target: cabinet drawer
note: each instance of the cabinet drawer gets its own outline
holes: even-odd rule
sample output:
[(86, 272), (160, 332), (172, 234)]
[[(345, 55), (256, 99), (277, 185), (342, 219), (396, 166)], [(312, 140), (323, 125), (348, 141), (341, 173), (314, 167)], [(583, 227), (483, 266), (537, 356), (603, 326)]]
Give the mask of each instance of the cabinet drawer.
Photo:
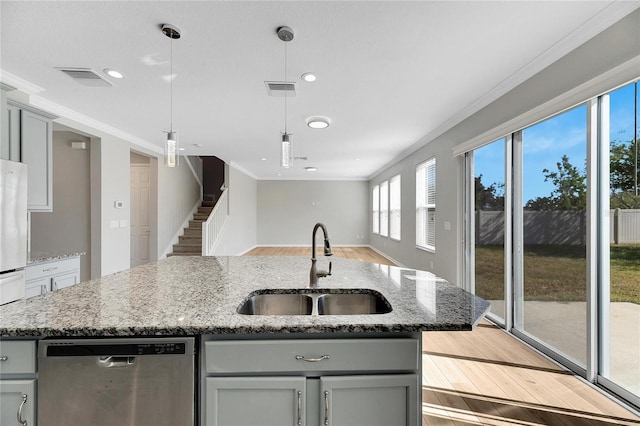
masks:
[(32, 373), (36, 372), (36, 341), (14, 341), (0, 340), (0, 374)]
[(401, 371), (417, 371), (419, 356), (418, 340), (400, 338), (397, 339), (328, 339), (237, 341), (205, 341), (205, 367), (207, 373), (233, 374), (252, 373), (295, 372), (303, 373), (307, 372), (356, 371), (360, 372)]
[(26, 281), (30, 281), (36, 279), (79, 270), (80, 266), (79, 256), (71, 258), (29, 265), (25, 268), (26, 274)]

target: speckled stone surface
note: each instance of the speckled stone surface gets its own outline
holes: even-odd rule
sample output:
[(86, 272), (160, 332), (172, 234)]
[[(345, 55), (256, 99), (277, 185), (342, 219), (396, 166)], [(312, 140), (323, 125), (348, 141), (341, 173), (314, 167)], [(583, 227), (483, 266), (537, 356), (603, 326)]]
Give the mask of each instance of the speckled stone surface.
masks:
[(86, 252), (72, 252), (74, 253), (64, 252), (43, 251), (39, 252), (30, 252), (28, 258), (27, 265), (48, 262), (56, 260), (60, 260), (69, 258), (78, 257), (86, 254)]
[[(432, 330), (470, 330), (487, 310), (490, 304), (427, 272), (331, 257), (334, 275), (320, 279), (317, 291), (340, 292), (352, 289), (367, 289), (380, 292), (394, 309), (388, 314), (364, 315), (295, 315), (291, 316), (241, 315), (236, 310), (251, 292), (267, 289), (277, 289), (284, 292), (307, 287), (310, 260), (302, 257), (274, 257), (246, 256), (242, 257), (173, 257), (46, 294), (0, 306), (0, 336), (122, 336), (280, 333), (365, 332), (388, 332)], [(326, 269), (329, 258), (319, 258), (318, 268)]]

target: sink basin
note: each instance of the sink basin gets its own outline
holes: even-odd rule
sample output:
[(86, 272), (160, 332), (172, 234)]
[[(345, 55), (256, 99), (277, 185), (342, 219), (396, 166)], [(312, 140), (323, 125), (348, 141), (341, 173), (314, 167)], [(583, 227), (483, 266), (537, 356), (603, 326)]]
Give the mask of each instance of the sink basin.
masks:
[(391, 308), (382, 295), (366, 293), (335, 293), (331, 294), (324, 294), (319, 296), (317, 302), (318, 315), (357, 315), (380, 314), (391, 312)]
[(249, 297), (239, 308), (237, 313), (248, 315), (311, 315), (313, 308), (313, 301), (310, 296), (303, 294), (257, 294)]
[(260, 290), (249, 295), (246, 301), (237, 309), (238, 313), (245, 315), (359, 315), (384, 314), (391, 312), (392, 308), (384, 296), (376, 291), (364, 289), (332, 290), (311, 290), (306, 288), (286, 290), (292, 293), (283, 293), (279, 290)]

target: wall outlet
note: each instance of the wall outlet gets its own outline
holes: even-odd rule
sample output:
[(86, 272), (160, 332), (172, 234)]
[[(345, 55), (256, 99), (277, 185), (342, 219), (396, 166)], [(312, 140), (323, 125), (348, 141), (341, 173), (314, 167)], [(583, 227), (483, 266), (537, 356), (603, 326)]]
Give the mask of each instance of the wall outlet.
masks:
[(128, 220), (120, 220), (119, 222), (119, 226), (122, 228), (124, 228), (128, 226)]
[(445, 221), (444, 224), (444, 230), (448, 230), (447, 231), (451, 230), (451, 222), (447, 221)]
[(119, 222), (116, 220), (111, 220), (110, 223), (110, 227), (113, 228), (118, 228), (119, 226)]

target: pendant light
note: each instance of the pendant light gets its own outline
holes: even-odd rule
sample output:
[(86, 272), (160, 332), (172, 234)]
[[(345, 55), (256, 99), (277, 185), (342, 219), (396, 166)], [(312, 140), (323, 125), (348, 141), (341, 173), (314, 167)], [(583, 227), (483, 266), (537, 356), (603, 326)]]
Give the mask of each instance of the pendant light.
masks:
[[(290, 168), (292, 165), (292, 158), (291, 141), (290, 139), (291, 133), (288, 133), (287, 124), (287, 105), (288, 91), (285, 91), (284, 96), (285, 94), (284, 123), (284, 131), (282, 135), (281, 146), (281, 167), (286, 168)], [(285, 52), (284, 59), (285, 57), (284, 70), (284, 82), (287, 83), (287, 43), (294, 39), (294, 35), (293, 30), (285, 25), (277, 29), (277, 34), (279, 39), (285, 42)]]
[(181, 36), (179, 29), (171, 24), (163, 24), (161, 28), (164, 35), (170, 38), (170, 118), (170, 129), (167, 133), (167, 138), (165, 144), (165, 153), (166, 165), (169, 167), (175, 167), (179, 166), (179, 148), (177, 131), (173, 131), (173, 77), (173, 60), (172, 56), (173, 48), (173, 40), (181, 38)]

